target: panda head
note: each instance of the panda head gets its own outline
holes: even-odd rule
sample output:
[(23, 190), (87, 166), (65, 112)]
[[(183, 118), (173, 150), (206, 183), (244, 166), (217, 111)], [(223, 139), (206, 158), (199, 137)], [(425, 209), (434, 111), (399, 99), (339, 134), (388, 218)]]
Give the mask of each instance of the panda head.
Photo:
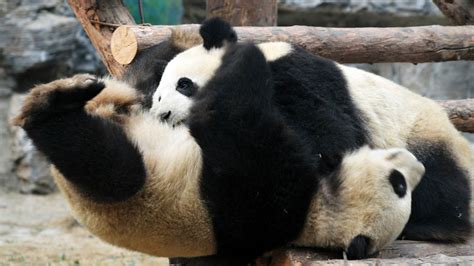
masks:
[(200, 29), (200, 34), (203, 40), (203, 44), (186, 50), (179, 54), (170, 61), (164, 71), (159, 85), (152, 98), (152, 104), (151, 113), (163, 121), (173, 125), (178, 125), (185, 121), (191, 107), (194, 95), (211, 79), (216, 71), (219, 67), (227, 45), (237, 42), (237, 36), (231, 25), (219, 18), (211, 18), (203, 23)]
[(411, 194), (420, 181), (425, 170), (423, 165), (418, 161), (414, 155), (405, 149), (395, 148), (391, 149), (375, 150), (365, 147), (345, 156), (337, 171), (321, 181), (319, 191), (313, 200), (310, 212), (316, 215), (309, 215), (304, 230), (296, 244), (307, 246), (316, 246), (334, 248), (344, 247), (349, 259), (355, 259), (364, 258), (380, 250), (390, 244), (400, 235), (408, 220), (411, 213)]

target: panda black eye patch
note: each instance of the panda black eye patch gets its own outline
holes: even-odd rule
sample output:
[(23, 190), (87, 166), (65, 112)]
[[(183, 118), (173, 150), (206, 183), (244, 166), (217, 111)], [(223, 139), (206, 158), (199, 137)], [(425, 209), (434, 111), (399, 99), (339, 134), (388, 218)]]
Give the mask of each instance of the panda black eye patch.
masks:
[(193, 81), (188, 78), (184, 77), (182, 78), (180, 78), (177, 83), (176, 90), (180, 93), (188, 97), (190, 97), (194, 95), (197, 90), (197, 86), (193, 83)]
[(407, 185), (404, 177), (402, 173), (397, 170), (393, 170), (389, 177), (390, 182), (393, 188), (395, 193), (401, 198), (402, 198), (405, 196), (407, 189)]

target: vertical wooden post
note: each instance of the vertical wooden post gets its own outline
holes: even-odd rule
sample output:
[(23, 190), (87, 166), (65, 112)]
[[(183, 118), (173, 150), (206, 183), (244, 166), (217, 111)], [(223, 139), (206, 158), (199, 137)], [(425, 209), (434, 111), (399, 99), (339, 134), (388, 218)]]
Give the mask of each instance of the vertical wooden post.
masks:
[(474, 25), (474, 0), (433, 0), (433, 1), (447, 18), (455, 25)]
[(68, 0), (68, 2), (79, 21), (80, 22), (107, 69), (112, 76), (121, 77), (125, 68), (113, 58), (110, 45), (112, 34), (119, 25), (131, 25), (135, 24), (133, 17), (130, 14), (128, 10), (124, 5), (121, 0), (108, 0), (104, 1), (92, 0)]
[(225, 19), (235, 26), (276, 26), (277, 22), (277, 0), (242, 0), (238, 1), (234, 0), (207, 0), (207, 13), (208, 17), (213, 16), (218, 16)]

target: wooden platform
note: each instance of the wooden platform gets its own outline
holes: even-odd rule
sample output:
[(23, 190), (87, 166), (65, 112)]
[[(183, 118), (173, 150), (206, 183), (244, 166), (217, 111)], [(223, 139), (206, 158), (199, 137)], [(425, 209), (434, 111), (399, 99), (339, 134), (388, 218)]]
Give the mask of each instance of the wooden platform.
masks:
[(302, 248), (280, 250), (273, 252), (270, 257), (261, 258), (257, 263), (258, 266), (282, 266), (329, 265), (407, 265), (422, 264), (427, 263), (427, 265), (436, 264), (465, 265), (474, 265), (474, 237), (468, 243), (455, 245), (419, 242), (415, 241), (397, 241), (382, 251), (375, 257), (363, 260), (355, 260), (351, 261), (342, 259), (344, 254), (314, 249), (300, 249)]
[[(343, 260), (343, 253), (331, 252), (326, 250), (305, 248), (283, 249), (277, 250), (261, 258), (256, 262), (257, 266), (289, 266), (344, 265), (432, 265), (474, 265), (474, 231), (469, 242), (462, 244), (444, 244), (428, 242), (411, 241), (399, 240), (381, 251), (377, 255), (372, 258), (363, 260)], [(474, 199), (471, 203), (471, 221), (474, 221)]]

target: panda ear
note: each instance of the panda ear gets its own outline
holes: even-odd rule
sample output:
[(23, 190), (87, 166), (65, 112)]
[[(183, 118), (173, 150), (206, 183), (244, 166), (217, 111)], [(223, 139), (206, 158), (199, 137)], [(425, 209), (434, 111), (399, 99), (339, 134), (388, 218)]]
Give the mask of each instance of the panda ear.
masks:
[(201, 26), (199, 31), (201, 36), (203, 40), (203, 46), (208, 50), (212, 48), (219, 48), (223, 46), (225, 42), (233, 43), (237, 42), (237, 35), (230, 24), (222, 19), (218, 17), (214, 17), (205, 21)]

